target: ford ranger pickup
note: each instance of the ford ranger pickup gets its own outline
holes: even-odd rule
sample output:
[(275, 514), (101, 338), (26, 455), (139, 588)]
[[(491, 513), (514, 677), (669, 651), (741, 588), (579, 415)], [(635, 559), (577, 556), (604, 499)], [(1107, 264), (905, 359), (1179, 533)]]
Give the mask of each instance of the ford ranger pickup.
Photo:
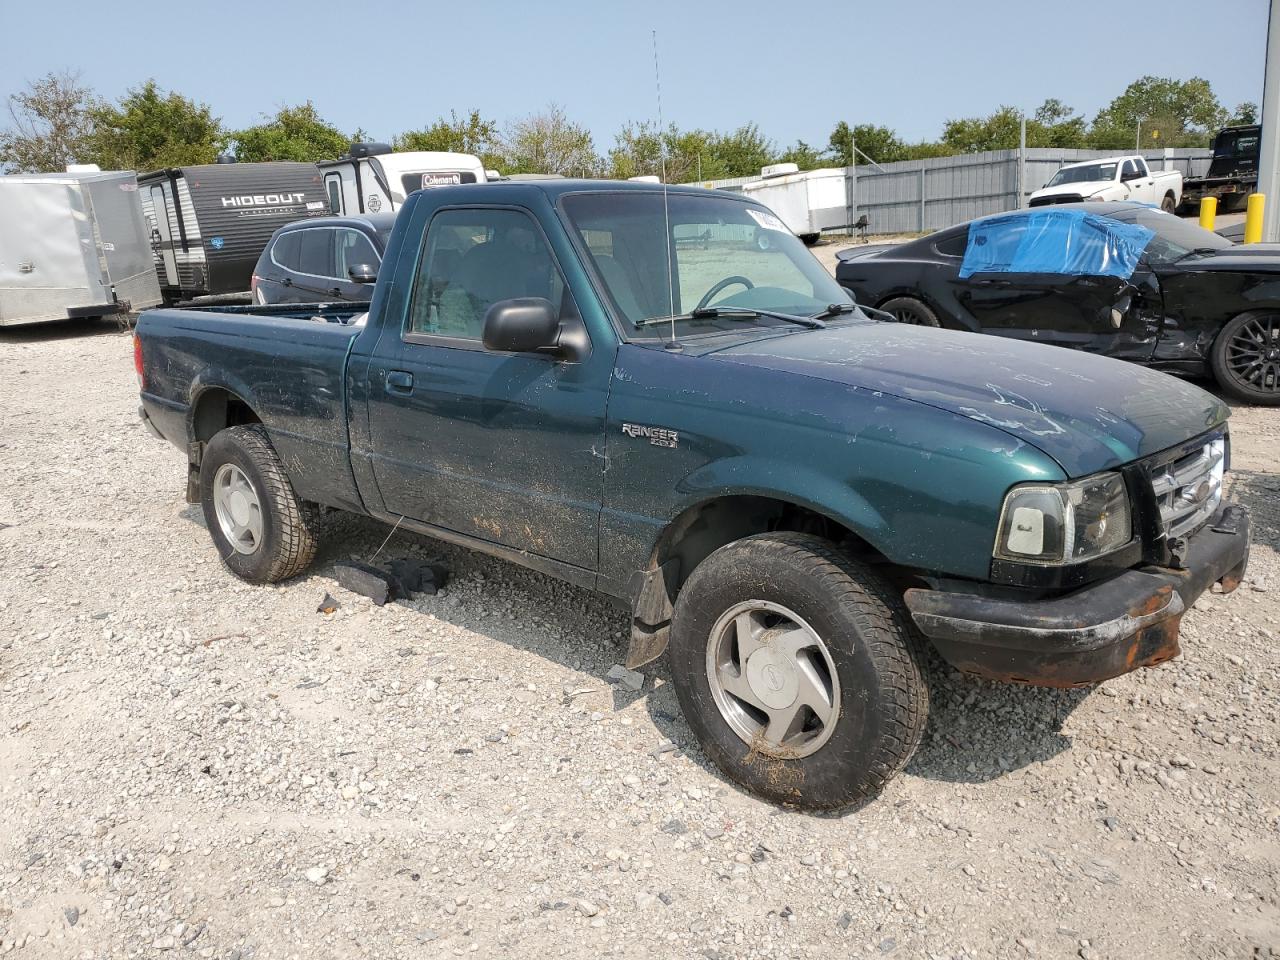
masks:
[(200, 504), (216, 550), (231, 573), (253, 584), (299, 577), (314, 557), (325, 511), (348, 511), (505, 558), (614, 598), (633, 621), (626, 663), (635, 668), (665, 655), (685, 717), (703, 749), (733, 781), (765, 798), (809, 809), (839, 808), (874, 793), (904, 765), (921, 740), (928, 707), (926, 640), (955, 668), (1000, 680), (1052, 686), (1088, 685), (1179, 655), (1179, 620), (1205, 589), (1236, 587), (1248, 561), (1250, 518), (1222, 496), (1230, 457), (1227, 407), (1208, 393), (1164, 374), (1057, 347), (877, 321), (862, 311), (773, 213), (742, 195), (648, 184), (560, 180), (452, 186), (412, 193), (398, 214), (367, 313), (333, 305), (152, 310), (141, 315), (134, 340), (143, 420), (188, 457), (187, 500)]

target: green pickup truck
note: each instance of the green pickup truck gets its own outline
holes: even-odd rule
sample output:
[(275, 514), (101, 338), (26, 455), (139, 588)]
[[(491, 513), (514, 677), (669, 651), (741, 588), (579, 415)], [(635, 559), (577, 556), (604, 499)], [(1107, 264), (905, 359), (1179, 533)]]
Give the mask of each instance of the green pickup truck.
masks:
[(731, 779), (763, 797), (811, 809), (843, 807), (880, 789), (910, 758), (925, 729), (928, 701), (924, 637), (955, 667), (1001, 680), (1056, 686), (1086, 685), (1176, 656), (1181, 615), (1213, 583), (1233, 590), (1248, 562), (1249, 516), (1222, 499), (1230, 452), (1226, 407), (1207, 392), (1163, 374), (1071, 350), (873, 320), (859, 309), (772, 213), (744, 197), (693, 189), (567, 180), (448, 187), (413, 193), (400, 212), (382, 264), (354, 264), (352, 277), (378, 278), (367, 314), (348, 305), (153, 310), (137, 323), (136, 352), (144, 421), (188, 456), (188, 500), (200, 503), (218, 553), (233, 574), (258, 584), (301, 575), (314, 556), (323, 508), (350, 511), (522, 563), (614, 598), (633, 620), (627, 663), (638, 667), (665, 654), (687, 720), (705, 751)]

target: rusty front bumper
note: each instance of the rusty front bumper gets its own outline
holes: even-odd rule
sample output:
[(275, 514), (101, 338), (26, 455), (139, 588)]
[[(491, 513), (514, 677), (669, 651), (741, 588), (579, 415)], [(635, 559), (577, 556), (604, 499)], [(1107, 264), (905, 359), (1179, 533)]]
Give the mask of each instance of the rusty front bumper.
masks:
[(931, 589), (909, 589), (904, 598), (917, 625), (932, 640), (942, 656), (957, 669), (999, 680), (1057, 687), (1088, 685), (1178, 656), (1181, 615), (1214, 583), (1221, 583), (1225, 593), (1235, 589), (1244, 575), (1249, 555), (1250, 523), (1246, 509), (1230, 504), (1219, 510), (1202, 528), (1186, 540), (1179, 568), (1149, 567), (1134, 569), (1064, 596), (1036, 601), (1018, 601)]

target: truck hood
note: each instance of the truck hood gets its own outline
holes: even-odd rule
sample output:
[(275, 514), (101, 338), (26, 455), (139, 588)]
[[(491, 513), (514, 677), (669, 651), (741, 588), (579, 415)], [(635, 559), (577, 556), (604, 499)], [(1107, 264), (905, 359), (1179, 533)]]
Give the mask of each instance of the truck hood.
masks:
[(732, 345), (710, 354), (714, 358), (837, 383), (851, 388), (894, 395), (987, 424), (1041, 450), (1056, 461), (1071, 479), (1113, 468), (1176, 445), (1224, 422), (1230, 412), (1216, 397), (1184, 381), (1143, 367), (1064, 348), (963, 332), (888, 323), (856, 323)]
[(1038, 189), (1031, 194), (1032, 198), (1059, 196), (1067, 195), (1087, 198), (1096, 193), (1116, 185), (1113, 181), (1082, 181)]

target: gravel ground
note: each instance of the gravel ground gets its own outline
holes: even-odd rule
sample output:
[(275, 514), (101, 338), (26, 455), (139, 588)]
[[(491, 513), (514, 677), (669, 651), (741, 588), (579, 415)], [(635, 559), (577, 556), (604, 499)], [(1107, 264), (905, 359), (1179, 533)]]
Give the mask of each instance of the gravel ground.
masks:
[[(1277, 714), (1280, 613), (1280, 412), (1241, 408), (1234, 415), (1234, 496), (1252, 507), (1257, 531), (1250, 574), (1236, 595), (1206, 598), (1185, 617), (1182, 658), (1087, 691), (1045, 691), (995, 685), (960, 676), (935, 661), (932, 722), (918, 756), (878, 799), (840, 817), (809, 817), (751, 800), (719, 777), (692, 743), (661, 665), (633, 692), (607, 678), (622, 657), (625, 617), (598, 597), (505, 563), (397, 533), (382, 553), (444, 558), (455, 578), (444, 594), (378, 608), (335, 585), (333, 561), (375, 553), (387, 529), (352, 517), (333, 520), (314, 572), (279, 588), (249, 588), (222, 570), (198, 510), (183, 504), (184, 458), (139, 427), (129, 339), (108, 327), (84, 323), (0, 336), (0, 678), (0, 952), (23, 957), (385, 958), (472, 955), (483, 957), (1280, 957), (1280, 749)], [(315, 609), (326, 591), (342, 604), (333, 616)]]

